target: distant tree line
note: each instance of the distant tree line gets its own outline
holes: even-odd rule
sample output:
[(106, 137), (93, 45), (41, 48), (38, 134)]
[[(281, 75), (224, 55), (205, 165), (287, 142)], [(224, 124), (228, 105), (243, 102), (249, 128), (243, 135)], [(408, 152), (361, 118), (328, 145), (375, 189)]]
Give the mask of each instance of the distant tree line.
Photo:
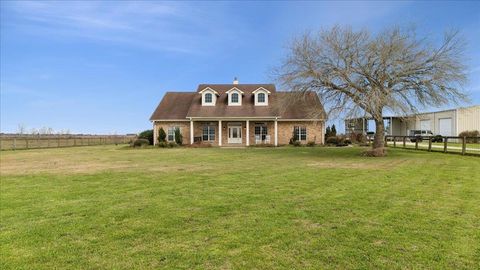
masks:
[(21, 135), (25, 134), (40, 135), (51, 135), (55, 134), (62, 135), (67, 135), (71, 134), (70, 130), (69, 129), (65, 129), (57, 130), (57, 131), (50, 127), (32, 128), (29, 131), (25, 124), (18, 124), (16, 133)]

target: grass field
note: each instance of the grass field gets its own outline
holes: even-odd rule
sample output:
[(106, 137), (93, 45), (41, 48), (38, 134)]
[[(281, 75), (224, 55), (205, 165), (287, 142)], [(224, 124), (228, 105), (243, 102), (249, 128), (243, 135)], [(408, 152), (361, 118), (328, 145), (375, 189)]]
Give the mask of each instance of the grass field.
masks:
[(434, 269), (480, 269), (480, 158), (391, 148), (387, 158), (368, 158), (360, 156), (362, 148), (326, 148), (182, 149), (130, 149), (118, 146), (85, 147), (1, 152), (0, 237), (1, 269), (156, 269), (160, 268), (187, 269)]

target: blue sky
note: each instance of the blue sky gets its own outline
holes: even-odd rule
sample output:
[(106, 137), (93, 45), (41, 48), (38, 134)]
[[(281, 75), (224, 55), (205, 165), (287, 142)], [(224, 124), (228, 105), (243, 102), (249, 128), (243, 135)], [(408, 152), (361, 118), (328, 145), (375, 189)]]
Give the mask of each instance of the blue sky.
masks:
[(480, 2), (441, 1), (415, 2), (202, 2), (95, 2), (23, 2), (1, 1), (1, 20), (0, 101), (1, 109), (0, 128), (2, 132), (15, 132), (20, 123), (30, 128), (50, 127), (56, 130), (67, 129), (75, 133), (119, 134), (137, 132), (150, 127), (149, 117), (166, 91), (193, 91), (199, 83), (230, 83), (236, 75), (242, 83), (259, 83), (272, 82), (271, 69), (277, 65), (285, 54), (288, 41), (297, 34), (338, 24), (351, 26), (356, 29), (367, 28), (376, 31), (391, 25), (415, 25), (421, 35), (429, 35), (434, 40), (441, 40), (444, 31), (453, 28), (461, 30), (468, 43), (469, 84), (464, 88), (471, 94), (472, 104), (480, 104)]

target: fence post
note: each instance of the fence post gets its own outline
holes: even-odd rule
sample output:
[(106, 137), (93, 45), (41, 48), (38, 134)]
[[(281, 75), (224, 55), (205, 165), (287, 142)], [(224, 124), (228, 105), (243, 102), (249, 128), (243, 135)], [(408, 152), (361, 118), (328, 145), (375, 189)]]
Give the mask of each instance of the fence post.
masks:
[(393, 145), (395, 149), (396, 147), (396, 138), (394, 135), (393, 140)]
[(418, 138), (416, 138), (415, 141), (415, 149), (418, 150)]
[(466, 138), (464, 135), (462, 143), (462, 155), (465, 155), (466, 149)]
[(431, 136), (429, 136), (429, 140), (428, 151), (431, 151), (432, 149), (432, 143)]
[(406, 148), (406, 136), (404, 136), (403, 139), (403, 148)]
[(29, 149), (29, 141), (27, 137), (26, 142), (26, 149)]
[(444, 140), (444, 153), (448, 152), (447, 151), (447, 143), (448, 137), (445, 137)]
[(384, 138), (385, 143), (384, 141), (384, 147), (387, 147), (388, 146), (387, 141), (387, 140), (388, 139), (386, 135)]
[(47, 148), (50, 148), (50, 138), (47, 138)]
[(60, 147), (60, 138), (57, 138), (57, 147)]

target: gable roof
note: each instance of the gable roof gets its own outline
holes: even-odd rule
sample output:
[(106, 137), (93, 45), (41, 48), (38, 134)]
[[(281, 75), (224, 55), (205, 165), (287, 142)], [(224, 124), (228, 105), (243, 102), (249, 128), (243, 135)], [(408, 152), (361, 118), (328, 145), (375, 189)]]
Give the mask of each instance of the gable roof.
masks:
[(207, 88), (203, 88), (203, 89), (198, 91), (198, 93), (202, 93), (206, 91), (210, 91), (217, 95), (219, 95), (219, 93), (211, 88), (209, 87), (205, 87)]
[(234, 87), (230, 89), (225, 92), (225, 93), (229, 93), (235, 91), (241, 93), (243, 96), (244, 92), (236, 87)]
[(268, 93), (269, 94), (271, 94), (271, 92), (263, 87), (260, 87), (258, 88), (252, 92), (254, 94), (260, 91), (264, 91)]
[[(200, 84), (195, 92), (167, 92), (150, 119), (151, 120), (161, 120), (195, 118), (249, 117), (262, 118), (273, 118), (278, 117), (284, 119), (325, 119), (325, 113), (322, 105), (318, 97), (315, 92), (307, 92), (299, 99), (297, 93), (287, 92), (277, 92), (274, 84)], [(215, 106), (202, 106), (201, 90), (209, 88), (219, 93)], [(268, 106), (255, 106), (254, 101), (254, 91), (260, 88), (263, 88), (270, 92)], [(245, 93), (241, 96), (242, 102), (242, 106), (228, 106), (228, 96), (226, 93), (234, 87)], [(313, 110), (317, 113), (312, 114)]]

